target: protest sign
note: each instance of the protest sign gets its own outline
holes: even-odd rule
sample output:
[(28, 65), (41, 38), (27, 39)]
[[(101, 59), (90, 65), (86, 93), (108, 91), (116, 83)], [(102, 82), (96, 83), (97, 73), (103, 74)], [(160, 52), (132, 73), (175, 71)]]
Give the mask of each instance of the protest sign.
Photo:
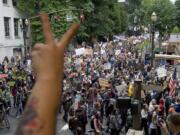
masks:
[(78, 48), (80, 49), (76, 49), (75, 52), (77, 56), (79, 55), (83, 55), (85, 52), (85, 48)]
[(115, 53), (115, 55), (119, 55), (121, 52), (121, 50), (116, 50)]
[(27, 60), (27, 65), (30, 66), (31, 66), (31, 60)]
[(129, 129), (126, 135), (144, 135), (143, 131), (139, 131), (131, 129)]
[(27, 71), (30, 72), (32, 71), (31, 64), (32, 66), (32, 61), (31, 60), (27, 60)]
[(122, 42), (119, 42), (118, 45), (121, 46), (122, 46)]
[(0, 74), (0, 79), (5, 78), (9, 77), (8, 76), (8, 74)]
[(107, 52), (103, 49), (101, 49), (101, 54), (105, 54)]
[(115, 87), (117, 91), (120, 91), (127, 90), (126, 86), (128, 85), (123, 84)]
[(167, 76), (167, 71), (164, 67), (161, 67), (157, 68), (156, 72), (157, 70), (157, 73), (158, 77), (161, 78)]
[(153, 91), (151, 90), (159, 91), (160, 92), (164, 90), (163, 86), (155, 85), (142, 85), (142, 88), (147, 91)]
[(105, 71), (106, 70), (110, 70), (111, 68), (111, 64), (109, 63), (105, 63), (104, 66)]
[(109, 87), (110, 85), (107, 79), (99, 78), (99, 83), (101, 87)]
[(81, 58), (79, 58), (75, 60), (75, 63), (78, 65), (82, 63), (83, 63), (83, 59)]

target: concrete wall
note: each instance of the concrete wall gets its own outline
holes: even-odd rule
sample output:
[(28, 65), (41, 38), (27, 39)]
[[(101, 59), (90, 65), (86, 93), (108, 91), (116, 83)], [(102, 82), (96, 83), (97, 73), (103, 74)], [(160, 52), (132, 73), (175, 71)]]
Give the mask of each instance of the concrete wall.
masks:
[[(12, 55), (13, 57), (13, 49), (15, 48), (19, 48), (19, 47), (24, 45), (23, 37), (23, 33), (20, 28), (20, 24), (19, 27), (19, 36), (18, 38), (14, 36), (14, 18), (24, 18), (22, 14), (20, 14), (16, 8), (16, 7), (13, 6), (12, 1), (13, 0), (7, 0), (8, 2), (8, 4), (3, 4), (2, 0), (0, 2), (0, 62), (2, 61), (5, 56), (11, 57)], [(8, 38), (5, 37), (4, 22), (4, 17), (10, 17), (10, 37)]]

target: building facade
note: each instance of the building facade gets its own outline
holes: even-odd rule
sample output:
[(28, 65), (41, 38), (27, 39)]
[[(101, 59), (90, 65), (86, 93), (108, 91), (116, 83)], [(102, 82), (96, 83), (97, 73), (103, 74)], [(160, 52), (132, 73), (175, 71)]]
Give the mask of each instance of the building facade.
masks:
[(6, 56), (9, 58), (13, 56), (18, 56), (22, 57), (22, 55), (24, 51), (24, 45), (26, 40), (24, 39), (22, 25), (25, 19), (25, 16), (24, 16), (18, 11), (16, 7), (17, 3), (17, 0), (1, 0), (0, 3), (0, 63), (4, 58)]

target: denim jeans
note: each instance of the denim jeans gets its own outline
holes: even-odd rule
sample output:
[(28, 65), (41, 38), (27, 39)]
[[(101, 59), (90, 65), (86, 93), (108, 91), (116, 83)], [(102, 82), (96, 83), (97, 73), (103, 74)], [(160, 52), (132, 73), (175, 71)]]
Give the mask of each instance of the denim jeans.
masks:
[(16, 113), (16, 117), (19, 115), (23, 112), (23, 108), (22, 103), (21, 103), (17, 105)]
[(93, 110), (93, 104), (89, 103), (88, 106), (88, 110), (87, 108), (88, 112), (88, 117), (90, 117), (94, 114), (92, 114)]

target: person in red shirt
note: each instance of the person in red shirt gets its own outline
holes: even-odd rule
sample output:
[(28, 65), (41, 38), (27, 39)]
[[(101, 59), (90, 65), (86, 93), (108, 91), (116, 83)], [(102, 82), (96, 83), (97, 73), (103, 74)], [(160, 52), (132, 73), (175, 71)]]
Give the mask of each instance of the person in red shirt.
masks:
[(159, 108), (161, 110), (159, 110), (162, 115), (163, 115), (164, 111), (164, 100), (162, 98), (160, 99)]

